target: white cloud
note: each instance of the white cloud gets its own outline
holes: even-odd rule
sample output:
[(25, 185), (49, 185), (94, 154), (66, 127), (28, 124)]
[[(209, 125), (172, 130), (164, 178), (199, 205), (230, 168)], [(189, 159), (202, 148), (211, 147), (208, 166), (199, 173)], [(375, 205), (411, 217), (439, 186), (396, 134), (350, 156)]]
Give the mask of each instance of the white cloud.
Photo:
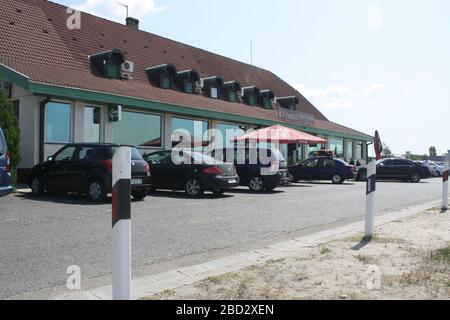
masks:
[(347, 109), (353, 107), (357, 101), (358, 105), (362, 103), (367, 104), (375, 104), (379, 101), (375, 97), (386, 90), (386, 85), (382, 84), (374, 84), (365, 89), (360, 92), (358, 92), (352, 88), (340, 85), (335, 85), (325, 88), (312, 89), (308, 88), (302, 83), (292, 85), (296, 89), (316, 106), (331, 109)]
[(129, 16), (139, 19), (144, 19), (148, 14), (164, 11), (168, 8), (162, 5), (158, 5), (154, 0), (117, 0), (119, 1), (111, 0), (85, 0), (82, 4), (70, 6), (71, 7), (81, 11), (86, 12), (121, 22), (123, 22), (126, 15), (126, 8), (120, 4), (128, 5), (129, 11)]
[(368, 30), (373, 31), (377, 31), (382, 29), (383, 16), (383, 12), (381, 7), (376, 5), (372, 5), (367, 8), (367, 21), (366, 23)]

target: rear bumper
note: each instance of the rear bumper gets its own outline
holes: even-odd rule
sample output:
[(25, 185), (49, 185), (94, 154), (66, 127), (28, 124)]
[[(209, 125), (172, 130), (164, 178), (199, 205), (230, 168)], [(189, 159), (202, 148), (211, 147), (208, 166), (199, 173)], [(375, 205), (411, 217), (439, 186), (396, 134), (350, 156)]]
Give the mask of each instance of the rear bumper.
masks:
[(12, 192), (13, 188), (12, 187), (12, 181), (11, 174), (2, 169), (0, 169), (0, 195), (6, 195)]
[[(131, 181), (131, 190), (134, 191), (138, 191), (144, 189), (150, 189), (151, 187), (151, 183), (150, 181), (151, 177), (146, 177), (148, 176), (142, 177), (144, 176), (140, 176), (138, 177), (132, 177), (130, 183)], [(109, 182), (106, 182), (109, 187), (108, 188), (108, 192), (111, 193), (112, 191), (112, 181), (107, 181)], [(133, 184), (134, 179), (140, 179), (141, 181), (141, 183)]]
[(205, 190), (225, 190), (238, 187), (239, 185), (240, 179), (239, 181), (239, 176), (235, 175), (236, 176), (215, 176), (209, 177), (203, 180)]
[(9, 186), (5, 187), (0, 187), (0, 196), (2, 196), (7, 195), (13, 191), (13, 190), (12, 186)]

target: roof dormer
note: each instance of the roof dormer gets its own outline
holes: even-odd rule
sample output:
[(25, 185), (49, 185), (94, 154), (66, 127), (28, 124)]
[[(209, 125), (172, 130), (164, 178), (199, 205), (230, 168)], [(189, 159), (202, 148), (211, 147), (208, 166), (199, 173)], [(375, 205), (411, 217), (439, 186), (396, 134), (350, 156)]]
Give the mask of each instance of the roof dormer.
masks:
[(240, 83), (237, 81), (227, 81), (229, 82), (225, 82), (223, 88), (222, 92), (223, 95), (226, 99), (227, 100), (231, 102), (238, 102), (239, 100), (239, 93), (240, 93), (242, 89)]
[(175, 66), (171, 64), (164, 64), (158, 66), (147, 68), (145, 70), (149, 78), (153, 82), (161, 88), (166, 89), (173, 89), (174, 80), (177, 75), (177, 71)]
[(118, 49), (113, 49), (113, 50), (97, 53), (89, 56), (91, 63), (91, 68), (93, 72), (97, 75), (108, 78), (113, 79), (121, 79), (121, 66), (125, 61), (125, 57), (122, 51)]
[(289, 96), (285, 97), (278, 97), (276, 98), (276, 102), (283, 108), (291, 110), (296, 110), (299, 103), (299, 98), (295, 96)]
[(260, 90), (255, 86), (248, 86), (250, 87), (246, 87), (242, 88), (242, 94), (244, 101), (247, 105), (253, 106), (257, 106), (258, 102), (258, 97)]
[(193, 69), (190, 70), (182, 71), (177, 73), (175, 80), (175, 81), (181, 90), (182, 89), (184, 92), (192, 94), (196, 93), (197, 85), (197, 81), (201, 80), (197, 71)]
[(272, 107), (273, 99), (275, 98), (274, 93), (270, 90), (261, 90), (259, 93), (258, 97), (258, 101), (259, 105), (267, 109), (273, 108)]
[(215, 76), (210, 77), (201, 79), (203, 86), (203, 90), (206, 95), (211, 98), (215, 99), (219, 99), (220, 97), (220, 93), (224, 84), (222, 79), (221, 78), (216, 76)]

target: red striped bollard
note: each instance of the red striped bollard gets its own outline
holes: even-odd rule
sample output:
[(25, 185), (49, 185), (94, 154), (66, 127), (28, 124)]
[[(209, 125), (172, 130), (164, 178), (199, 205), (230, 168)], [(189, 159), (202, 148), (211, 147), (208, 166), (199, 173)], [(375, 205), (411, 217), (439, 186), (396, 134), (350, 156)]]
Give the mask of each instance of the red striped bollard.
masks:
[(112, 267), (113, 287), (113, 294), (112, 296), (114, 300), (131, 300), (131, 202), (130, 198), (131, 188), (131, 147), (118, 147), (113, 157), (112, 187), (112, 220), (113, 244), (112, 257), (113, 263)]
[(449, 184), (448, 180), (449, 176), (449, 159), (447, 154), (444, 164), (443, 177), (443, 188), (442, 205), (442, 209), (447, 211), (448, 207), (449, 186)]
[(373, 237), (374, 227), (374, 208), (376, 185), (376, 161), (374, 160), (368, 164), (367, 169), (367, 174), (366, 197), (366, 209), (365, 232), (365, 239), (370, 239)]

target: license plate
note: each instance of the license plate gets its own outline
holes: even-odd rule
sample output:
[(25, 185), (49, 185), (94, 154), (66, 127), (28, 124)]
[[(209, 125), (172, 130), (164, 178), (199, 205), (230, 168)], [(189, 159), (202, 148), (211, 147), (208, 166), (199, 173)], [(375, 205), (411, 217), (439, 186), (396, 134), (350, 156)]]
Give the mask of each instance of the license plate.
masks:
[(237, 183), (237, 180), (235, 179), (229, 179), (228, 182), (229, 184), (233, 184)]
[(131, 185), (141, 185), (142, 183), (142, 179), (131, 179)]

